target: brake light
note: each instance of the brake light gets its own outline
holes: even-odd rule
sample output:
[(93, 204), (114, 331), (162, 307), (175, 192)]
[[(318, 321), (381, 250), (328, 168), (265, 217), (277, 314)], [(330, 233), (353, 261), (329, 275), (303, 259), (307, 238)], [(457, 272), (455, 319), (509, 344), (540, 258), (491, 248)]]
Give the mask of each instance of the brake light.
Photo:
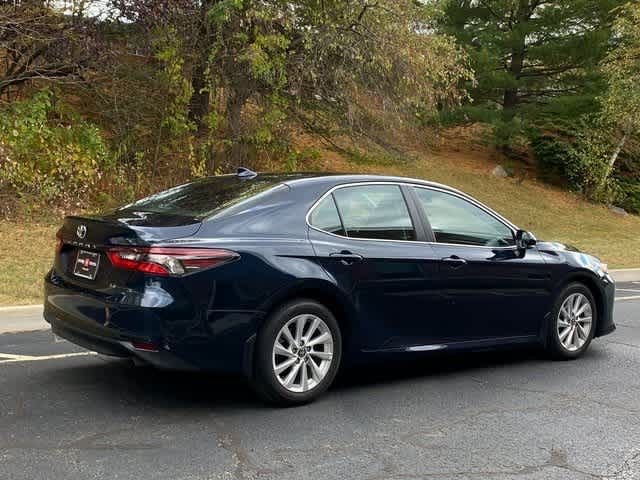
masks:
[(114, 267), (165, 276), (174, 275), (183, 275), (224, 264), (239, 257), (238, 253), (227, 250), (211, 248), (149, 247), (121, 247), (108, 250), (107, 255)]
[(64, 244), (60, 233), (58, 232), (56, 235), (55, 254), (60, 253)]
[(159, 348), (154, 344), (149, 342), (133, 341), (131, 343), (132, 347), (138, 350), (149, 352), (158, 352)]

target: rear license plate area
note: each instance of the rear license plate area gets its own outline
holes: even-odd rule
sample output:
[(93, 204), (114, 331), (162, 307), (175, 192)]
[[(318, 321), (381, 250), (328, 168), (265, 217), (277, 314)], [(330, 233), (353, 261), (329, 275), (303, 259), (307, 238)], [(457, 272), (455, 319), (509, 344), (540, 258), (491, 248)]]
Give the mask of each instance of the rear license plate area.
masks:
[(78, 250), (73, 272), (76, 276), (90, 280), (95, 280), (99, 266), (100, 258), (100, 253), (83, 250)]

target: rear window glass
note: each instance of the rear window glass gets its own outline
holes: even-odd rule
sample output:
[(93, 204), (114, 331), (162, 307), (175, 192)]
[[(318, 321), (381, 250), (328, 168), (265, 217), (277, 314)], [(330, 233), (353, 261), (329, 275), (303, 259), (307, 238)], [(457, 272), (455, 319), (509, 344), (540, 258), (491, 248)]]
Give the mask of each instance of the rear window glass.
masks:
[(133, 211), (137, 210), (155, 213), (163, 213), (202, 219), (220, 212), (225, 209), (257, 195), (268, 191), (281, 184), (283, 178), (263, 176), (250, 179), (241, 179), (234, 175), (225, 176), (209, 177), (163, 191), (124, 206), (119, 210), (126, 210)]

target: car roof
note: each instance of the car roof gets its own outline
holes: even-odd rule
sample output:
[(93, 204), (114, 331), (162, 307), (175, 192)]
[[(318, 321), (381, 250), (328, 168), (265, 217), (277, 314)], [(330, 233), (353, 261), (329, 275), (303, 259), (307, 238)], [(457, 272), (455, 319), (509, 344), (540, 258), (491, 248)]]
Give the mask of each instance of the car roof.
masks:
[[(348, 174), (336, 172), (296, 172), (284, 173), (264, 172), (256, 173), (246, 169), (242, 168), (240, 170), (251, 172), (252, 176), (247, 177), (247, 181), (257, 177), (267, 180), (271, 180), (274, 184), (281, 183), (291, 187), (297, 187), (306, 185), (316, 187), (325, 187), (330, 188), (344, 184), (374, 182), (410, 183), (418, 185), (429, 186), (457, 193), (468, 197), (469, 195), (450, 186), (425, 180), (406, 177), (368, 174)], [(238, 174), (228, 174), (222, 176), (234, 177)]]
[[(419, 185), (435, 187), (468, 196), (467, 194), (449, 186), (435, 182), (406, 177), (366, 174), (321, 173), (307, 172), (297, 172), (299, 173), (282, 174), (282, 182), (290, 186), (314, 185), (315, 186), (323, 185), (329, 188), (344, 184), (359, 183), (378, 182), (409, 183)], [(276, 178), (279, 174), (265, 174)]]

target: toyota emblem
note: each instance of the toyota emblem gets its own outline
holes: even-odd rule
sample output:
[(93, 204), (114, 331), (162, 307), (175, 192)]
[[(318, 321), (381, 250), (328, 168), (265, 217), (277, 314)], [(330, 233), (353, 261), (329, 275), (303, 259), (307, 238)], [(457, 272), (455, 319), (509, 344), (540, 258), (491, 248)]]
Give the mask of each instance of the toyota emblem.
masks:
[(86, 237), (87, 231), (87, 227), (84, 225), (79, 225), (77, 228), (76, 233), (78, 238), (83, 239)]

